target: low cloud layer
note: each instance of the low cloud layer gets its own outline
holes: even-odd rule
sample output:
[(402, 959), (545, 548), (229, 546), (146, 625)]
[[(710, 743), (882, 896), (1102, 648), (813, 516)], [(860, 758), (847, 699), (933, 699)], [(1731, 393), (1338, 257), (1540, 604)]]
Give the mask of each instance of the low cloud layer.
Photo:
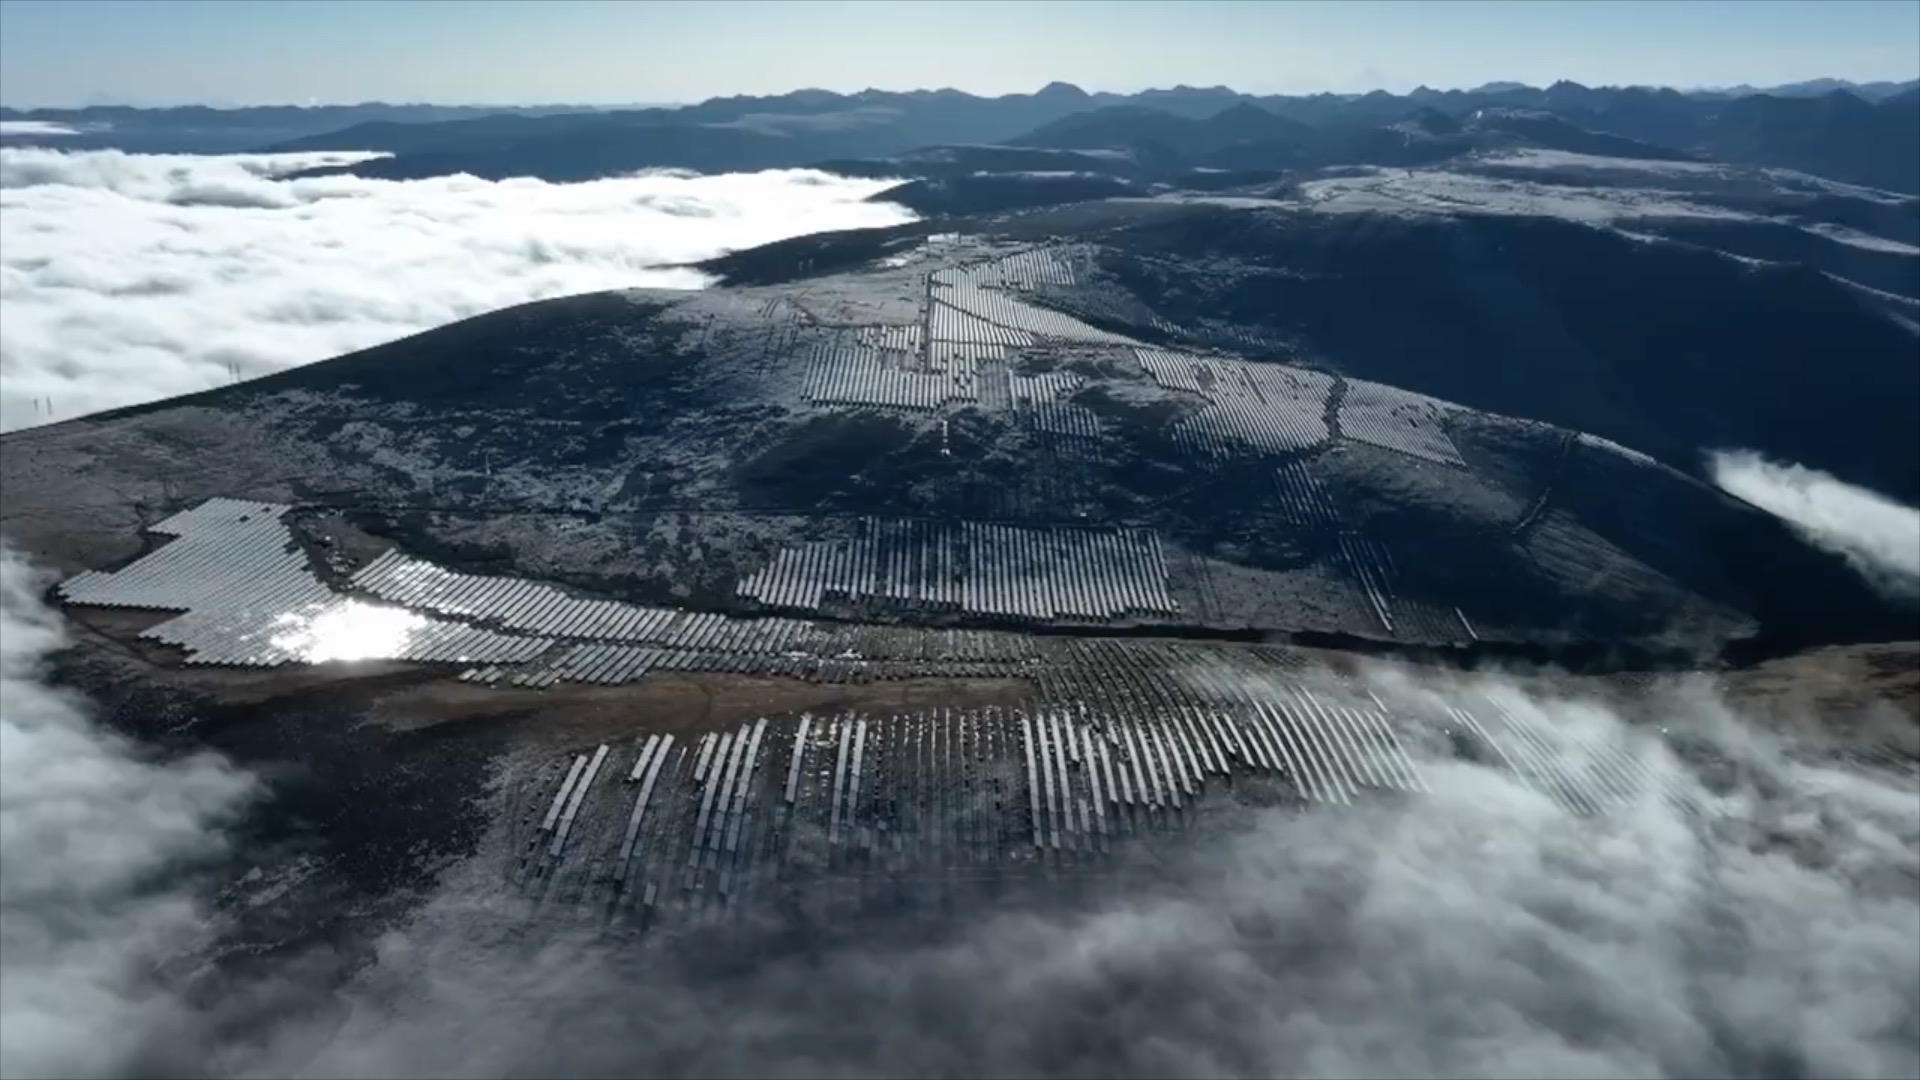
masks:
[(287, 180), (290, 171), (352, 159), (352, 155), (171, 156), (6, 147), (0, 153), (0, 431), (194, 391), (367, 347), (479, 313), (535, 299), (617, 287), (699, 288), (705, 280), (693, 271), (661, 268), (804, 233), (901, 223), (910, 216), (898, 207), (861, 201), (888, 185), (797, 170), (701, 177), (665, 172), (576, 184), (450, 177), (413, 181), (378, 181), (346, 176)]
[(153, 979), (156, 967), (205, 945), (211, 925), (193, 893), (167, 885), (169, 874), (224, 851), (223, 831), (255, 791), (254, 782), (206, 755), (159, 762), (135, 744), (96, 726), (81, 698), (46, 685), (44, 664), (64, 640), (59, 618), (39, 601), (43, 580), (4, 546), (0, 546), (0, 944), (0, 1077), (108, 1075), (125, 1071), (153, 1045), (199, 1020), (195, 1012)]
[(66, 136), (79, 134), (78, 130), (69, 125), (53, 121), (27, 120), (0, 120), (0, 136)]
[[(186, 892), (157, 885), (156, 871), (209, 853), (253, 786), (211, 758), (157, 763), (87, 723), (80, 700), (46, 688), (38, 676), (59, 631), (16, 561), (5, 561), (5, 817), (4, 1075), (696, 1076), (1913, 1077), (1920, 1067), (1920, 810), (1911, 779), (1788, 752), (1701, 687), (1677, 686), (1654, 709), (1687, 756), (1599, 704), (1535, 697), (1511, 681), (1371, 673), (1365, 685), (1392, 703), (1433, 793), (1336, 808), (1241, 807), (1107, 881), (957, 905), (959, 912), (708, 927), (636, 944), (602, 936), (583, 918), (522, 922), (489, 862), (452, 870), (424, 909), (374, 943), (376, 960), (342, 984), (333, 965), (291, 961), (189, 999), (152, 980), (153, 961), (198, 947), (215, 928)], [(1656, 783), (1605, 817), (1579, 816), (1505, 769), (1456, 757), (1445, 709), (1491, 694), (1577, 764), (1598, 747), (1635, 760)]]
[(1907, 781), (1792, 759), (1702, 690), (1676, 691), (1662, 707), (1669, 724), (1712, 752), (1706, 779), (1599, 705), (1534, 699), (1511, 685), (1416, 682), (1382, 672), (1373, 685), (1430, 711), (1490, 691), (1529, 720), (1566, 735), (1566, 754), (1603, 745), (1636, 757), (1692, 807), (1655, 791), (1604, 820), (1576, 816), (1506, 772), (1446, 756), (1447, 732), (1437, 724), (1422, 731), (1431, 797), (1348, 808), (1253, 810), (1211, 836), (1183, 838), (1154, 865), (1072, 902), (1044, 896), (980, 906), (949, 936), (892, 933), (880, 918), (827, 945), (714, 931), (671, 948), (635, 949), (561, 930), (534, 946), (470, 903), (444, 900), (390, 946), (378, 972), (348, 992), (344, 1012), (269, 1049), (247, 1071), (287, 1067), (278, 1054), (299, 1045), (299, 1068), (328, 1076), (500, 1075), (1570, 1077), (1912, 1077), (1920, 1063), (1920, 811)]
[(1846, 483), (1826, 473), (1796, 465), (1771, 462), (1749, 452), (1714, 454), (1709, 463), (1715, 482), (1726, 491), (1788, 522), (1808, 541), (1843, 558), (1884, 591), (1903, 598), (1920, 598), (1920, 508), (1909, 507), (1872, 491)]

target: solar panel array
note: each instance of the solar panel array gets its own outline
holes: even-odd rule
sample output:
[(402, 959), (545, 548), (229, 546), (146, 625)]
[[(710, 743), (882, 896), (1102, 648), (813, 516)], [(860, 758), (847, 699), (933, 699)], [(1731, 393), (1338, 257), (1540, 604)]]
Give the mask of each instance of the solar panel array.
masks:
[(942, 302), (937, 295), (929, 310), (929, 333), (932, 340), (946, 342), (994, 345), (1011, 348), (1032, 348), (1038, 343), (1033, 335), (1023, 330), (998, 324), (982, 315)]
[(1603, 575), (1613, 590), (1632, 589), (1655, 596), (1674, 587), (1660, 573), (1587, 529), (1570, 512), (1550, 506), (1537, 520), (1524, 539), (1524, 550), (1549, 576), (1562, 581), (1585, 583)]
[(551, 646), (549, 641), (503, 634), (462, 623), (410, 617), (336, 593), (315, 575), (283, 519), (290, 506), (215, 498), (152, 526), (148, 531), (177, 538), (115, 573), (86, 572), (64, 582), (56, 592), (66, 603), (183, 612), (144, 631), (140, 637), (183, 649), (187, 663), (258, 667), (336, 659), (387, 659), (453, 663), (510, 663), (530, 660)]
[[(981, 367), (988, 364), (1005, 362), (1014, 355), (1013, 350), (1005, 345), (983, 342), (959, 342), (935, 340), (927, 345), (927, 361), (929, 369), (936, 372), (950, 372), (957, 385), (965, 386), (968, 394), (977, 394), (981, 385), (978, 375)], [(980, 400), (969, 395), (964, 400)]]
[(680, 912), (737, 906), (803, 871), (851, 875), (949, 870), (1024, 871), (1043, 866), (1088, 863), (1128, 837), (1188, 828), (1202, 798), (1233, 778), (1278, 782), (1307, 800), (1346, 803), (1375, 788), (1418, 792), (1426, 786), (1418, 770), (1379, 713), (1344, 709), (1304, 691), (1245, 711), (1204, 706), (1135, 720), (1085, 708), (1021, 707), (927, 710), (894, 714), (852, 711), (780, 721), (759, 718), (736, 728), (690, 736), (660, 734), (575, 755), (549, 772), (545, 817), (528, 835), (521, 869), (527, 889), (588, 896), (620, 911)]
[(1439, 713), (1413, 703), (1391, 706), (1367, 691), (1306, 683), (1242, 652), (1230, 663), (1208, 647), (1083, 641), (1028, 702), (1006, 706), (881, 712), (853, 710), (758, 718), (711, 732), (650, 734), (554, 760), (541, 783), (544, 816), (526, 834), (520, 881), (534, 894), (586, 902), (626, 915), (720, 914), (814, 873), (847, 883), (897, 881), (926, 873), (993, 874), (1103, 865), (1103, 857), (1132, 837), (1183, 830), (1200, 821), (1208, 801), (1239, 785), (1260, 785), (1305, 803), (1340, 805), (1429, 792), (1430, 754), (1452, 752), (1501, 770), (1579, 815), (1603, 814), (1652, 796), (1686, 802), (1682, 785), (1654, 739), (1596, 737), (1544, 728), (1520, 705), (1487, 695), (1458, 698)]
[(918, 323), (906, 325), (880, 325), (859, 327), (856, 333), (856, 340), (859, 344), (876, 348), (884, 353), (904, 354), (909, 357), (917, 357), (921, 350), (922, 338), (922, 326)]
[(1071, 403), (1030, 403), (1018, 408), (1017, 415), (1021, 424), (1029, 429), (1047, 434), (1079, 439), (1092, 439), (1100, 437), (1101, 429), (1097, 415), (1086, 407)]
[(1281, 465), (1275, 469), (1275, 483), (1282, 513), (1291, 524), (1304, 528), (1337, 528), (1341, 522), (1338, 511), (1328, 491), (1312, 473), (1305, 462), (1293, 461)]
[(257, 666), (336, 660), (388, 659), (464, 665), (463, 680), (540, 687), (559, 681), (617, 683), (662, 670), (779, 674), (836, 683), (916, 677), (1010, 677), (1034, 658), (1026, 635), (988, 631), (803, 622), (786, 618), (745, 618), (576, 597), (550, 585), (511, 577), (459, 573), (390, 550), (348, 578), (349, 593), (337, 592), (315, 575), (283, 519), (290, 506), (216, 499), (159, 523), (150, 531), (178, 538), (115, 573), (85, 572), (60, 585), (58, 594), (69, 603), (182, 612), (141, 635), (186, 650), (186, 663)]
[(937, 307), (948, 305), (980, 320), (1023, 334), (1069, 342), (1124, 345), (1133, 343), (1132, 339), (1093, 327), (1073, 316), (1029, 303), (1008, 292), (986, 287), (969, 270), (935, 274), (936, 286), (933, 295)]
[(729, 621), (722, 615), (631, 604), (620, 601), (583, 599), (547, 584), (514, 577), (459, 573), (390, 549), (351, 576), (353, 588), (409, 608), (480, 621), (507, 630), (553, 638), (591, 638), (699, 648), (718, 636)]
[(1488, 694), (1480, 694), (1485, 707), (1465, 708), (1446, 706), (1447, 715), (1490, 751), (1491, 757), (1531, 787), (1577, 813), (1600, 814), (1634, 802), (1651, 792), (1685, 806), (1692, 801), (1675, 774), (1652, 756), (1628, 744), (1596, 738), (1568, 725), (1547, 726), (1537, 722), (1523, 705)]
[(970, 363), (943, 363), (932, 371), (907, 370), (905, 354), (885, 351), (877, 344), (856, 343), (823, 345), (812, 351), (801, 391), (812, 404), (889, 407), (925, 411), (937, 410), (954, 400), (976, 400), (974, 364)]
[(1055, 402), (1071, 396), (1084, 381), (1079, 375), (1069, 372), (1052, 371), (1029, 376), (1014, 374), (1009, 375), (1010, 395), (1016, 406)]
[(1078, 374), (1054, 371), (1028, 376), (1009, 374), (1009, 403), (1026, 427), (1046, 433), (1082, 438), (1097, 438), (1101, 432), (1098, 418), (1089, 408), (1062, 400), (1073, 394), (1084, 381)]
[(1074, 264), (1075, 252), (1067, 248), (1037, 248), (1010, 256), (970, 269), (976, 284), (1000, 288), (1029, 289), (1040, 285), (1073, 286), (1077, 279)]
[(220, 602), (235, 604), (260, 591), (290, 592), (287, 606), (326, 598), (327, 590), (307, 569), (306, 558), (292, 543), (292, 537), (279, 518), (290, 509), (285, 505), (214, 499), (148, 527), (147, 532), (177, 538), (117, 572), (86, 571), (62, 583), (56, 592), (69, 603), (142, 609), (183, 611)]
[(1351, 531), (1342, 531), (1336, 535), (1343, 568), (1385, 631), (1404, 640), (1434, 643), (1461, 643), (1477, 640), (1478, 636), (1464, 613), (1458, 607), (1442, 609), (1415, 597), (1404, 595), (1400, 585), (1403, 576), (1391, 548), (1385, 542)]
[(288, 662), (317, 663), (339, 660), (391, 660), (440, 664), (517, 663), (532, 660), (552, 646), (551, 641), (505, 634), (463, 623), (417, 618), (394, 621), (392, 613), (350, 598), (339, 597), (272, 614), (268, 605), (240, 618), (223, 615), (216, 609), (199, 609), (146, 631), (142, 636), (186, 649), (188, 665), (273, 666)]
[(831, 596), (852, 602), (881, 601), (897, 605), (1039, 619), (1113, 620), (1131, 615), (1172, 614), (1178, 609), (1168, 589), (1166, 566), (1157, 537), (1149, 530), (1024, 528), (973, 523), (953, 524), (868, 518), (855, 538), (815, 542), (780, 553), (769, 566), (739, 582), (739, 594), (778, 608), (817, 609)]
[(1334, 384), (1330, 376), (1280, 364), (1244, 362), (1147, 348), (1134, 349), (1139, 365), (1163, 387), (1204, 396), (1210, 404), (1176, 423), (1171, 431), (1175, 439), (1194, 453), (1214, 459), (1249, 453), (1291, 453), (1315, 448), (1330, 439), (1325, 420), (1326, 404)]
[(1391, 555), (1382, 544), (1352, 532), (1342, 532), (1339, 537), (1339, 544), (1349, 572), (1366, 596), (1373, 611), (1385, 630), (1391, 634), (1394, 629), (1392, 610), (1393, 593), (1390, 580)]
[(1395, 387), (1363, 380), (1348, 380), (1339, 411), (1341, 437), (1446, 465), (1466, 468), (1466, 463), (1442, 426), (1444, 412), (1440, 403), (1432, 398)]
[[(1073, 266), (1075, 252), (1066, 248), (1040, 248), (975, 265), (937, 271), (929, 278), (930, 298), (939, 306), (946, 305), (1006, 329), (1061, 341), (1098, 344), (1131, 344), (1133, 340), (1092, 326), (1075, 317), (1024, 301), (1016, 293), (1040, 286), (1072, 286), (1078, 279)], [(934, 337), (943, 336), (936, 328)]]
[[(1483, 693), (1457, 696), (1441, 715), (1426, 701), (1388, 702), (1348, 681), (1340, 692), (1323, 683), (1310, 685), (1287, 670), (1299, 657), (1271, 658), (1258, 649), (1223, 650), (1192, 643), (1150, 643), (1080, 638), (1039, 674), (1039, 703), (1113, 717), (1121, 723), (1195, 721), (1211, 713), (1221, 724), (1213, 735), (1233, 760), (1292, 779), (1296, 795), (1335, 803), (1371, 787), (1423, 792), (1427, 786), (1416, 756), (1407, 749), (1416, 729), (1434, 729), (1479, 745), (1464, 756), (1479, 762), (1507, 763), (1521, 780), (1576, 812), (1602, 811), (1650, 793), (1677, 795), (1670, 778), (1648, 761), (1652, 739), (1609, 743), (1582, 731), (1545, 728), (1515, 702)], [(1582, 777), (1595, 770), (1609, 774), (1604, 781)]]

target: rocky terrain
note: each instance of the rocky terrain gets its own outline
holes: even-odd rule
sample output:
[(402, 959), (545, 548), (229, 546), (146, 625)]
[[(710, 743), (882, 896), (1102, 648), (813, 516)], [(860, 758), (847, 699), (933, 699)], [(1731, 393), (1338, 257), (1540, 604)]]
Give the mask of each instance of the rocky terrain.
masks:
[[(71, 635), (52, 671), (157, 754), (219, 749), (271, 791), (213, 877), (220, 930), (205, 954), (158, 974), (169, 992), (216, 1003), (262, 1071), (361, 1071), (756, 1072), (748, 1045), (633, 1001), (723, 1001), (746, 1016), (871, 1015), (894, 996), (838, 969), (920, 969), (930, 948), (997, 957), (1001, 921), (1038, 915), (1033, 948), (1096, 948), (1075, 919), (1125, 917), (1166, 895), (1236, 928), (1224, 952), (1334, 977), (1370, 947), (1362, 934), (1316, 954), (1328, 904), (1410, 894), (1391, 868), (1450, 849), (1426, 832), (1501, 807), (1497, 835), (1608, 853), (1695, 837), (1706, 862), (1791, 853), (1798, 873), (1831, 861), (1780, 768), (1800, 768), (1892, 815), (1848, 925), (1901, 916), (1898, 796), (1917, 779), (1916, 609), (1707, 480), (1706, 454), (1734, 446), (1809, 464), (1911, 500), (1920, 494), (1914, 201), (1786, 171), (1511, 149), (1431, 167), (1225, 173), (1180, 189), (1144, 175), (1028, 199), (1064, 171), (1016, 150), (1004, 172), (924, 174), (927, 220), (899, 228), (808, 236), (715, 259), (708, 290), (594, 293), (511, 308), (269, 378), (0, 436), (0, 530), (31, 561), (52, 569)], [(1069, 1052), (1046, 1025), (980, 1017), (996, 990), (933, 1010), (1020, 1035), (1009, 1072), (1183, 1073), (1104, 1036)], [(1669, 1074), (1754, 1074), (1774, 1049), (1734, 1036), (1661, 1050)], [(1142, 1022), (1250, 1073), (1271, 1072), (1277, 1051), (1226, 1032)], [(1858, 1036), (1871, 1072), (1895, 1075), (1911, 1057), (1900, 1010)], [(549, 1039), (528, 1001), (577, 1019), (618, 1004), (620, 1038)], [(1763, 760), (1710, 721), (1733, 707), (1766, 724), (1791, 764)], [(432, 979), (371, 1010), (339, 1004), (403, 974), (409, 955), (431, 957)], [(1702, 905), (1774, 912), (1729, 872)], [(1479, 850), (1425, 868), (1423, 883), (1479, 881)], [(210, 1071), (186, 1044), (152, 1051), (154, 1071)], [(279, 1011), (336, 1033), (289, 1051)], [(350, 1061), (365, 1016), (395, 1017)], [(485, 1030), (470, 1062), (446, 1030)], [(804, 1001), (768, 989), (796, 964)], [(1447, 959), (1429, 974), (1451, 986), (1473, 967)], [(1312, 864), (1363, 849), (1372, 870)], [(1272, 900), (1304, 880), (1318, 892), (1290, 908)], [(393, 1042), (416, 1019), (432, 1051)], [(1390, 937), (1426, 939), (1433, 910)], [(1734, 963), (1702, 945), (1689, 970)], [(1881, 837), (1871, 813), (1836, 830)], [(589, 952), (547, 951), (577, 933)], [(805, 1061), (861, 1058), (842, 1045)]]

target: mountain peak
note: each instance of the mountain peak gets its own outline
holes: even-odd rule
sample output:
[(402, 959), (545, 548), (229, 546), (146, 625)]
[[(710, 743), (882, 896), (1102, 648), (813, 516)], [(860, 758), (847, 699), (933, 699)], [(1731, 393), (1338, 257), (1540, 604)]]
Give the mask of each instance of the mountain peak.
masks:
[(1041, 88), (1034, 96), (1038, 98), (1065, 99), (1086, 99), (1091, 95), (1076, 85), (1060, 81), (1053, 81)]
[(1242, 100), (1228, 106), (1212, 117), (1216, 120), (1245, 117), (1259, 119), (1271, 119), (1276, 114), (1249, 101)]

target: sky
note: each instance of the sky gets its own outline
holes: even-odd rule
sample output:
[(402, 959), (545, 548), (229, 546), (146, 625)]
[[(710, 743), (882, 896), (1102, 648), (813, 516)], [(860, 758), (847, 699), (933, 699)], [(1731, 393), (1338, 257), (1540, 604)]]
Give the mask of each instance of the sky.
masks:
[(1132, 91), (1152, 86), (1225, 84), (1252, 94), (1469, 87), (1493, 80), (1694, 86), (1771, 85), (1819, 77), (1905, 80), (1920, 74), (1920, 3), (1913, 0), (1550, 0), (1266, 2), (1259, 0), (925, 0), (717, 0), (705, 4), (571, 0), (0, 0), (0, 102), (15, 108), (100, 103), (220, 105), (384, 101), (505, 104), (677, 102), (814, 87), (843, 91), (948, 86), (979, 93), (1024, 92), (1059, 79), (1093, 90)]

